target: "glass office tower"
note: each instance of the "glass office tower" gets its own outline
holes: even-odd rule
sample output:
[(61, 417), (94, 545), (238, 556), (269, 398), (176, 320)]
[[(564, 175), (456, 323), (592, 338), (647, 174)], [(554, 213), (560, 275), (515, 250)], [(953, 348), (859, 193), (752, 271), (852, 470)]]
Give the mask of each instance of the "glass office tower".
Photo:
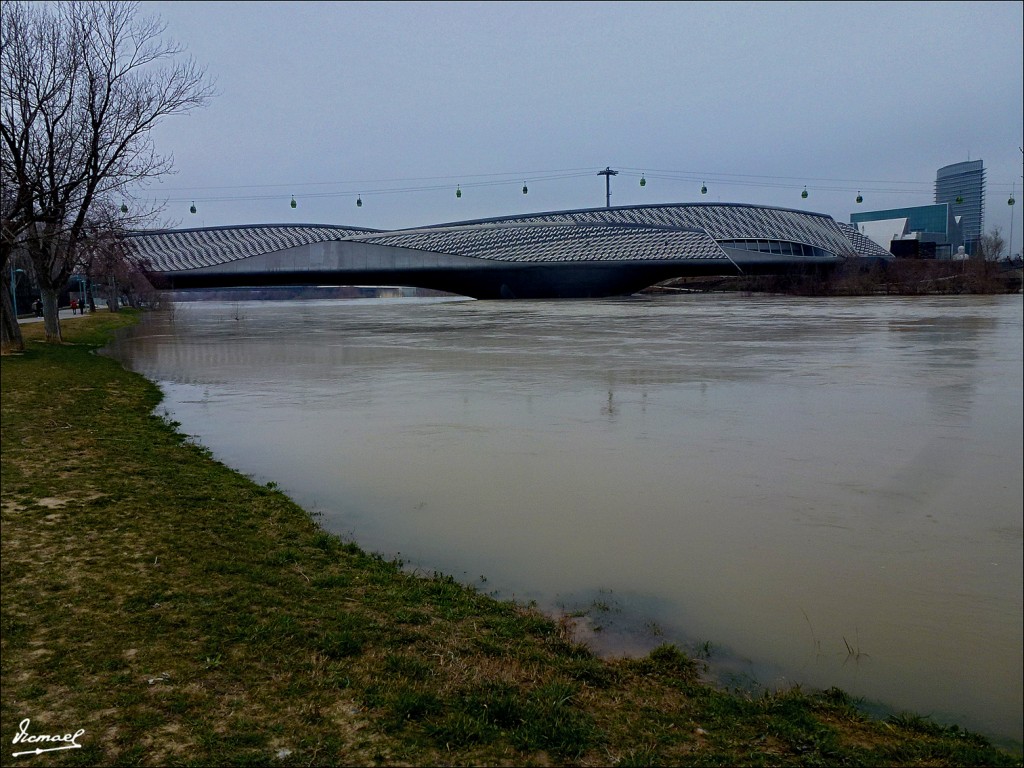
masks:
[(984, 200), (985, 196), (985, 172), (982, 160), (957, 163), (940, 168), (937, 172), (935, 184), (935, 203), (948, 203), (955, 217), (959, 217), (965, 248), (968, 254), (973, 254), (977, 243), (983, 233)]

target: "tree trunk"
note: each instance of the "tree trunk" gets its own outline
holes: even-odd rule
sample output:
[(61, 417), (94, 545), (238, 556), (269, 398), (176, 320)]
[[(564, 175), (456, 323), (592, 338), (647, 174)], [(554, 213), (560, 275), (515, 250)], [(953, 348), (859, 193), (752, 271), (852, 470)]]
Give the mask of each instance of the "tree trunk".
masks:
[(59, 289), (49, 288), (41, 285), (40, 289), (44, 321), (46, 343), (62, 343), (62, 339), (58, 311)]
[(2, 305), (0, 305), (0, 348), (4, 354), (24, 351), (24, 343), (14, 310), (10, 290), (9, 280), (3, 280), (3, 288)]
[(109, 311), (113, 313), (119, 311), (119, 303), (117, 282), (112, 274), (109, 279), (109, 283), (107, 297), (107, 303)]

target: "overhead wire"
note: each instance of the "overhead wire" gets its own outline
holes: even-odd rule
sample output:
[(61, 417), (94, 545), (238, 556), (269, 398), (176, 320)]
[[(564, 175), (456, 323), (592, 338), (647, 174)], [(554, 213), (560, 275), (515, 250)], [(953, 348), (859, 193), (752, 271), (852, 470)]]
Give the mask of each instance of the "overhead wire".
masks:
[[(165, 192), (180, 191), (188, 193), (182, 196), (166, 198), (169, 203), (194, 201), (208, 203), (272, 200), (282, 197), (282, 192), (258, 192), (272, 189), (287, 190), (303, 199), (311, 199), (373, 196), (427, 192), (452, 189), (453, 184), (467, 189), (516, 185), (588, 177), (594, 174), (593, 168), (568, 168), (561, 169), (451, 175), (272, 184), (220, 185), (193, 187), (164, 187)], [(929, 195), (933, 194), (934, 182), (820, 177), (780, 176), (683, 170), (645, 169), (618, 166), (623, 176), (680, 183), (733, 187), (776, 189), (800, 189), (809, 185), (816, 192)], [(1000, 194), (1011, 189), (1010, 185), (986, 184), (989, 193)], [(216, 192), (220, 190), (255, 190), (250, 194), (195, 194), (204, 191)], [(321, 191), (300, 191), (305, 188), (330, 186), (347, 188)], [(425, 182), (438, 181), (433, 184), (414, 184), (421, 181)]]
[[(470, 174), (462, 176), (434, 177), (419, 177), (424, 180), (435, 179), (445, 179), (448, 183), (412, 186), (365, 188), (372, 180), (337, 182), (316, 182), (308, 184), (235, 186), (231, 187), (188, 187), (176, 188), (186, 190), (217, 189), (257, 189), (261, 188), (294, 189), (304, 186), (325, 185), (350, 185), (353, 189), (300, 193), (303, 198), (351, 197), (358, 192), (364, 196), (445, 190), (449, 189), (456, 180), (491, 177), (501, 175), (509, 178), (484, 181), (459, 182), (463, 188), (475, 188), (513, 185), (585, 177), (593, 172), (588, 168), (585, 172), (534, 172), (514, 174)], [(191, 195), (169, 198), (167, 202), (181, 202), (189, 200), (217, 202), (251, 201), (281, 198), (281, 193), (265, 194), (199, 196)], [(401, 179), (378, 180), (377, 184), (388, 181), (414, 181), (418, 179)]]

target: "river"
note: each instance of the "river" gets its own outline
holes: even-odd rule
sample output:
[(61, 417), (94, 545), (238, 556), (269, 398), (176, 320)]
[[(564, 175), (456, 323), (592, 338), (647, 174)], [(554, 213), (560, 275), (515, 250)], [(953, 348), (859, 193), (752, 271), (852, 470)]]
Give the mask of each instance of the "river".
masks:
[(107, 352), (159, 384), (166, 396), (160, 408), (224, 462), (262, 482), (275, 482), (329, 530), (427, 573), (442, 571), (503, 598), (533, 601), (546, 610), (580, 613), (579, 634), (603, 654), (640, 653), (666, 641), (708, 658), (713, 670), (732, 685), (839, 687), (879, 708), (908, 710), (1018, 744), (1023, 737), (1024, 500), (1024, 314), (1021, 296), (820, 299), (695, 294), (588, 301), (369, 300), (174, 304), (119, 339)]

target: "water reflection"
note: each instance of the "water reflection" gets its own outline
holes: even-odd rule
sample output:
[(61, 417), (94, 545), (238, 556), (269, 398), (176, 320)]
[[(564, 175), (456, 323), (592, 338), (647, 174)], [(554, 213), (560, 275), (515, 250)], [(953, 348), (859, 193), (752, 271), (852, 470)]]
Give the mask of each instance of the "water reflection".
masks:
[(1021, 738), (1022, 686), (1022, 314), (1020, 297), (816, 301), (760, 297), (692, 296), (593, 302), (320, 302), (249, 305), (180, 305), (172, 317), (154, 318), (115, 350), (131, 366), (162, 384), (173, 416), (229, 465), (280, 485), (333, 529), (375, 549), (541, 605), (586, 609), (595, 640), (622, 649), (616, 627), (629, 627), (630, 651), (668, 640), (724, 647), (736, 673), (774, 682), (843, 687), (852, 692), (995, 734)]

